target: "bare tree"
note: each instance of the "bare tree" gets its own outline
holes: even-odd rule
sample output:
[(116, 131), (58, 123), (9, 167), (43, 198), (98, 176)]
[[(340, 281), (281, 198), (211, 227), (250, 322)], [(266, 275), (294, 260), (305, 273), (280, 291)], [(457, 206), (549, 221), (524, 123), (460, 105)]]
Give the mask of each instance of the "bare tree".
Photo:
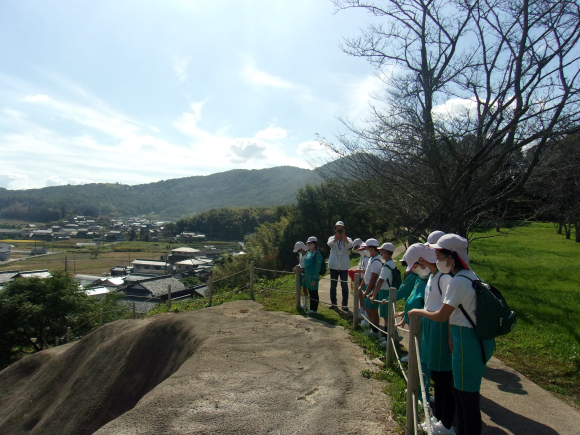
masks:
[(361, 126), (344, 120), (347, 131), (334, 143), (321, 139), (324, 144), (338, 156), (349, 157), (329, 166), (324, 177), (342, 180), (345, 188), (365, 192), (366, 200), (394, 214), (409, 233), (419, 236), (434, 228), (467, 235), (470, 226), (484, 215), (521, 191), (537, 165), (548, 141), (575, 130), (580, 117), (579, 85), (580, 77), (580, 12), (577, 2), (565, 0), (387, 0), (381, 1), (333, 0), (337, 10), (361, 7), (374, 16), (374, 22), (360, 36), (344, 40), (343, 49), (348, 54), (364, 58), (376, 66), (385, 84), (385, 93), (376, 97), (370, 116)]

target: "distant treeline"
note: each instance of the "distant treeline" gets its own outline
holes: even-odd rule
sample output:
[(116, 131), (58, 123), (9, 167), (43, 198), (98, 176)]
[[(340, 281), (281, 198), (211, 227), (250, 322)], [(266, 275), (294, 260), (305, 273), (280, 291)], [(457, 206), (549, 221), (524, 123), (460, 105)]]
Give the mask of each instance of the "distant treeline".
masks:
[(258, 207), (293, 203), (298, 189), (309, 183), (316, 183), (321, 180), (315, 171), (288, 166), (258, 170), (235, 170), (204, 176), (180, 178), (133, 186), (113, 183), (102, 183), (46, 187), (41, 189), (11, 190), (0, 188), (0, 218), (36, 222), (56, 221), (78, 215), (93, 216), (106, 215), (123, 217), (149, 215), (155, 218), (170, 220), (217, 208), (228, 207)]

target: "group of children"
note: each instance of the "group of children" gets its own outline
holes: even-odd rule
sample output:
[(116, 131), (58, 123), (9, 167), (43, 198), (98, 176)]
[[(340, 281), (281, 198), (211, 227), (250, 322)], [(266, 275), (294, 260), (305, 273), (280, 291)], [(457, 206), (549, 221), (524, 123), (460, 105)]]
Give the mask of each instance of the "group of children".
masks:
[[(421, 363), (424, 374), (434, 383), (434, 404), (431, 424), (434, 434), (481, 435), (482, 426), (479, 391), (486, 364), (494, 352), (494, 340), (478, 340), (468, 317), (475, 322), (476, 296), (472, 282), (480, 278), (469, 268), (468, 240), (458, 235), (435, 231), (430, 234), (426, 243), (416, 243), (408, 247), (401, 263), (406, 267), (406, 275), (401, 284), (399, 273), (392, 258), (396, 247), (391, 243), (380, 244), (375, 238), (366, 240), (356, 239), (351, 243), (360, 255), (360, 261), (354, 272), (359, 273), (362, 278), (358, 289), (361, 311), (370, 320), (361, 322), (371, 327), (367, 333), (378, 338), (386, 346), (386, 336), (375, 325), (380, 325), (380, 318), (384, 318), (385, 330), (388, 326), (388, 291), (391, 286), (397, 288), (396, 300), (405, 300), (405, 310), (394, 315), (401, 319), (397, 326), (404, 326), (412, 315), (421, 317)], [(318, 250), (318, 243), (316, 237), (311, 237), (305, 246), (301, 241), (296, 244), (294, 252), (300, 252), (300, 266), (303, 270), (304, 310), (309, 296), (311, 303), (309, 312), (316, 312), (318, 304), (318, 286), (320, 265), (323, 260)], [(457, 433), (452, 425), (457, 412)], [(426, 422), (420, 426), (426, 431)]]

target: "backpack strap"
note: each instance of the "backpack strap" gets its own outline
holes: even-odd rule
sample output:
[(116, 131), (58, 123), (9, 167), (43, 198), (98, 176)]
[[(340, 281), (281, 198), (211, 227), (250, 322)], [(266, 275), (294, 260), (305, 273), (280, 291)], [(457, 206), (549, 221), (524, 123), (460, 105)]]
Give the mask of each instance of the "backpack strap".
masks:
[[(393, 274), (394, 268), (392, 268), (385, 262), (383, 266), (384, 267), (386, 266), (391, 272), (391, 281), (394, 277)], [(392, 287), (392, 283), (387, 280), (389, 287)]]
[[(462, 312), (475, 331), (476, 330), (476, 326), (475, 324), (464, 308), (462, 304), (459, 304), (458, 307)], [(485, 349), (483, 344), (483, 340), (482, 340), (478, 338), (479, 341), (482, 354), (482, 359), (484, 364), (486, 364), (486, 358)], [(455, 277), (462, 277), (467, 279), (473, 283), (475, 282), (475, 281), (463, 275), (455, 275)]]

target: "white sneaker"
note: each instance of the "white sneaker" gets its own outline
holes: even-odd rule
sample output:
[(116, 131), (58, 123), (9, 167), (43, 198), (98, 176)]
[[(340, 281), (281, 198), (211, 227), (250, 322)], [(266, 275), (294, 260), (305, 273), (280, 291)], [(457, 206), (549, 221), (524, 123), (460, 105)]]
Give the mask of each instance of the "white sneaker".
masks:
[(369, 322), (364, 319), (361, 321), (361, 325), (364, 326), (368, 326), (370, 325)]
[(307, 312), (307, 314), (309, 313), (313, 313), (316, 311), (311, 310), (307, 310), (306, 314)]
[[(435, 418), (437, 417), (432, 416), (430, 419), (432, 428), (434, 429), (434, 426), (440, 422)], [(427, 423), (426, 421), (422, 423), (418, 426), (426, 433), (427, 433)], [(438, 433), (433, 430), (434, 435), (436, 433)]]
[(456, 434), (453, 427), (449, 429), (447, 429), (439, 420), (438, 422), (432, 425), (433, 433), (435, 435), (456, 435)]
[(369, 330), (364, 333), (364, 334), (370, 337), (376, 337), (378, 334), (378, 332), (374, 332), (371, 330)]

